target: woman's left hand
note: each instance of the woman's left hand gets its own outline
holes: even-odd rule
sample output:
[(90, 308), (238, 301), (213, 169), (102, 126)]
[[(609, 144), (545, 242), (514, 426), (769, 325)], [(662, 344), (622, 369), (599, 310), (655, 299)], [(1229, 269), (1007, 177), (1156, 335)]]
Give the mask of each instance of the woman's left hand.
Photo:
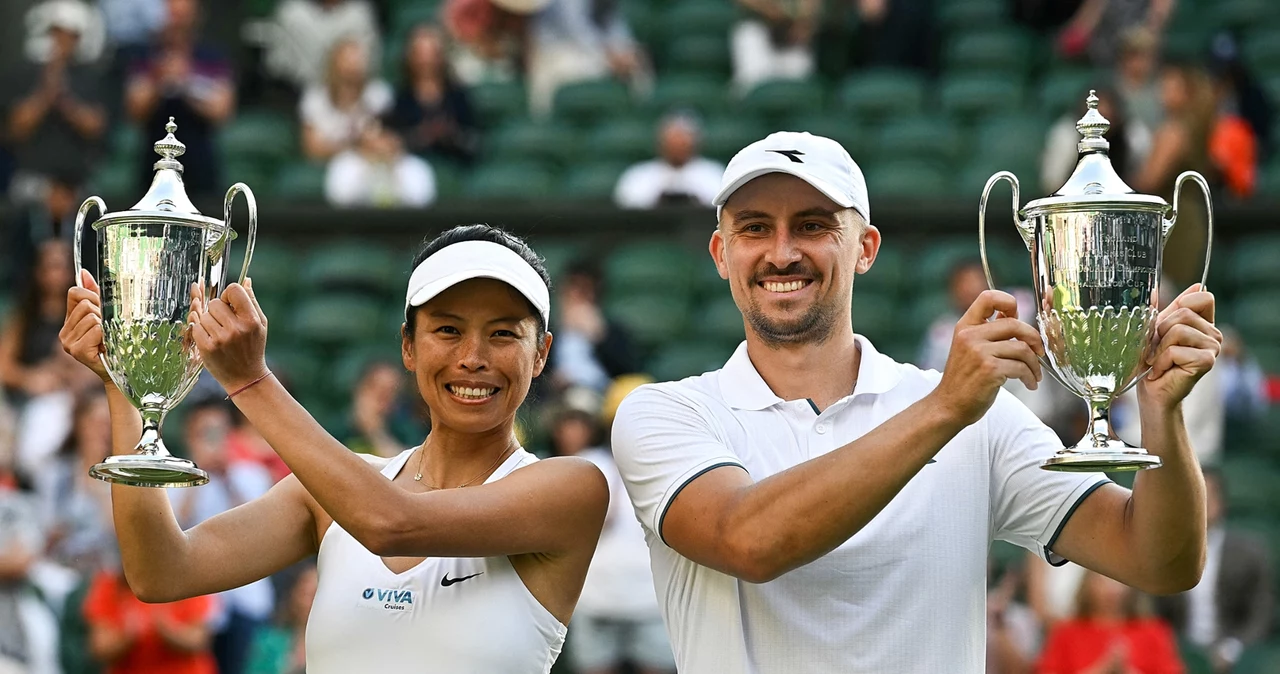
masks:
[(206, 303), (198, 285), (193, 284), (191, 293), (192, 309), (188, 317), (192, 336), (204, 361), (204, 365), (219, 383), (230, 392), (264, 376), (268, 371), (265, 360), (265, 347), (267, 335), (267, 319), (253, 293), (251, 278), (243, 286), (237, 283), (229, 284), (220, 297)]

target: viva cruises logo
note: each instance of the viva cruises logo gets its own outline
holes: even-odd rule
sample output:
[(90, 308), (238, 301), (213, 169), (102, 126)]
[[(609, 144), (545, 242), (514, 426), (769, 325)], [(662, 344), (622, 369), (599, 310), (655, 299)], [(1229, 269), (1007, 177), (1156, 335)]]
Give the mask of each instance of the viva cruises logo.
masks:
[(370, 587), (363, 590), (362, 597), (366, 602), (382, 604), (383, 609), (396, 611), (404, 611), (412, 608), (414, 601), (414, 594), (412, 590), (396, 590)]

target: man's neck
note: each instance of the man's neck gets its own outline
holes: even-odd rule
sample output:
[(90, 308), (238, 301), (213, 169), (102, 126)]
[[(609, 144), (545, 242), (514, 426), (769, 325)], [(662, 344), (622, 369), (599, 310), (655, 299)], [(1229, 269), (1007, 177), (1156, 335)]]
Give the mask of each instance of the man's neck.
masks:
[(821, 411), (852, 393), (858, 378), (862, 354), (851, 329), (834, 333), (824, 343), (770, 346), (751, 333), (747, 337), (748, 354), (755, 369), (774, 393), (785, 400), (810, 399)]

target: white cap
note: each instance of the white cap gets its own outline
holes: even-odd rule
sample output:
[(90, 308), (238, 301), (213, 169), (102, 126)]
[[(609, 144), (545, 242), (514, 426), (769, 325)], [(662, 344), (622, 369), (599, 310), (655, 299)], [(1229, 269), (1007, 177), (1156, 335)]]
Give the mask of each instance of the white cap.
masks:
[(405, 310), (422, 305), (454, 285), (470, 279), (485, 278), (499, 280), (511, 286), (527, 298), (539, 313), (545, 326), (549, 325), (550, 303), (549, 288), (534, 268), (521, 256), (505, 246), (488, 241), (463, 241), (446, 246), (423, 260), (412, 273), (407, 289)]
[(866, 181), (860, 169), (845, 149), (837, 141), (805, 132), (776, 132), (744, 148), (733, 157), (725, 170), (720, 189), (714, 200), (718, 217), (723, 206), (733, 193), (752, 179), (770, 173), (780, 172), (796, 176), (808, 183), (842, 207), (855, 209), (869, 224), (870, 218)]

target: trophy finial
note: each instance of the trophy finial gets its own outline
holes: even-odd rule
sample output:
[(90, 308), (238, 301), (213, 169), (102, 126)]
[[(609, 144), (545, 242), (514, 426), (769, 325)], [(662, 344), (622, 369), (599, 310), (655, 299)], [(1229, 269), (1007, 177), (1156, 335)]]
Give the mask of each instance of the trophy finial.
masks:
[(183, 165), (175, 159), (185, 153), (185, 144), (177, 140), (174, 134), (177, 128), (174, 118), (170, 117), (165, 126), (166, 136), (154, 144), (154, 150), (161, 158), (154, 166), (155, 170), (170, 169), (183, 172)]
[(1076, 127), (1078, 131), (1083, 137), (1078, 144), (1078, 151), (1082, 153), (1099, 151), (1106, 152), (1109, 148), (1109, 142), (1103, 137), (1110, 128), (1110, 123), (1098, 110), (1099, 99), (1096, 94), (1096, 90), (1091, 90), (1086, 102), (1088, 109), (1084, 116), (1077, 122)]

